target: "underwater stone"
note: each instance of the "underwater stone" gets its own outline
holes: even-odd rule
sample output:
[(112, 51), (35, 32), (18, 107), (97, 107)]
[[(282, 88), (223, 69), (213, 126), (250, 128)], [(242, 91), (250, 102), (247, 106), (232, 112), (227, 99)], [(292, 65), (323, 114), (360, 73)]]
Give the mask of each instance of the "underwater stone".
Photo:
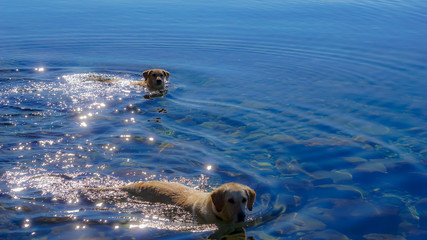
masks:
[(266, 134), (262, 133), (254, 133), (252, 134), (251, 134), (245, 138), (245, 140), (250, 141), (251, 141), (255, 140), (260, 139), (266, 136)]
[(419, 224), (421, 228), (423, 228), (427, 229), (427, 198), (422, 198), (424, 199), (419, 200), (415, 205), (416, 210), (419, 215)]
[(407, 234), (409, 232), (414, 232), (412, 231), (418, 227), (418, 223), (413, 223), (405, 221), (404, 221), (399, 224), (398, 232), (400, 233), (404, 233)]
[(271, 199), (271, 195), (269, 194), (263, 194), (259, 197), (261, 201), (261, 205), (264, 207), (262, 208), (268, 208), (268, 207), (270, 204)]
[(419, 214), (423, 214), (427, 213), (427, 198), (423, 198), (423, 199), (418, 200), (415, 205), (415, 207), (417, 211)]
[(374, 135), (385, 135), (389, 133), (390, 131), (391, 130), (387, 127), (382, 125), (369, 122), (359, 121), (353, 121), (348, 124), (349, 126), (350, 127), (358, 131)]
[(199, 125), (202, 127), (209, 128), (209, 129), (216, 130), (224, 132), (234, 132), (236, 128), (232, 126), (216, 122), (205, 122)]
[(419, 217), (419, 224), (421, 228), (427, 229), (427, 213), (423, 213), (425, 214), (421, 214)]
[(349, 238), (345, 235), (337, 231), (330, 229), (326, 229), (328, 230), (313, 232), (309, 233), (298, 239), (301, 240), (327, 240), (331, 239), (336, 240), (349, 240)]
[(322, 196), (327, 196), (333, 198), (338, 198), (355, 199), (364, 198), (364, 196), (363, 192), (359, 189), (350, 185), (325, 184), (323, 185), (319, 185), (314, 189), (313, 190), (311, 194)]
[(396, 230), (401, 222), (401, 219), (399, 215), (388, 212), (384, 212), (375, 204), (362, 199), (348, 200), (350, 199), (320, 199), (310, 203), (302, 210), (311, 216), (316, 218), (324, 222), (329, 225), (333, 225), (337, 229), (345, 228), (357, 222), (357, 228), (352, 229), (355, 233), (362, 234), (367, 234), (379, 231), (385, 233), (389, 233)]
[(291, 190), (294, 191), (308, 190), (313, 188), (313, 186), (312, 182), (306, 179), (301, 179), (289, 178), (284, 184), (285, 189)]
[(406, 240), (406, 238), (402, 236), (396, 235), (387, 234), (373, 233), (369, 233), (371, 234), (367, 234), (363, 235), (364, 238), (368, 240)]
[(357, 157), (344, 157), (344, 160), (350, 163), (360, 163), (367, 162), (368, 160), (363, 158)]
[[(267, 162), (251, 161), (250, 165), (254, 168), (261, 171), (270, 170), (272, 170), (274, 167), (271, 163)], [(265, 157), (257, 156), (257, 155), (253, 157), (256, 159), (265, 159)]]
[(277, 134), (272, 136), (271, 135), (271, 139), (278, 141), (282, 143), (297, 143), (301, 142), (294, 137), (286, 134)]
[(321, 230), (326, 228), (326, 224), (314, 218), (312, 218), (304, 214), (297, 214), (294, 218), (293, 224), (294, 224), (296, 232), (297, 231), (308, 231)]
[(337, 183), (341, 182), (348, 181), (352, 180), (352, 175), (349, 173), (345, 171), (341, 171), (333, 170), (331, 171), (319, 171), (311, 173), (319, 179), (323, 179), (327, 178), (332, 180), (334, 182), (332, 183)]
[(233, 136), (231, 137), (238, 138), (244, 138), (246, 135), (246, 133), (240, 130), (237, 130), (229, 135)]
[(333, 183), (332, 179), (326, 178), (319, 178), (321, 179), (316, 179), (312, 181), (313, 185), (318, 186), (318, 185), (333, 184)]
[(132, 162), (122, 162), (121, 161), (120, 166), (129, 167), (135, 167), (138, 165), (136, 163)]
[(246, 131), (251, 132), (255, 131), (261, 128), (264, 128), (265, 126), (266, 125), (259, 122), (250, 122), (252, 123), (248, 123), (245, 128), (246, 128)]
[(404, 188), (404, 189), (412, 194), (422, 197), (426, 198), (427, 196), (426, 186), (427, 180), (427, 174), (425, 173), (415, 172), (412, 172), (405, 174), (407, 176), (398, 183), (400, 187)]
[(296, 207), (300, 204), (300, 200), (301, 201), (299, 197), (290, 195), (283, 194), (279, 194), (276, 196), (276, 200), (273, 207), (275, 211), (280, 211), (282, 215), (283, 214), (284, 214), (287, 209), (287, 206), (288, 204), (294, 206), (292, 207)]
[(387, 170), (384, 164), (382, 163), (373, 162), (369, 162), (367, 163), (363, 163), (356, 167), (355, 170), (358, 171), (362, 172), (366, 172), (373, 173), (371, 172), (387, 173)]
[[(185, 116), (187, 117), (177, 120), (176, 121), (176, 122), (190, 125), (194, 125), (198, 123), (196, 122), (195, 122), (193, 117), (189, 116)], [(169, 116), (170, 118), (170, 115)]]

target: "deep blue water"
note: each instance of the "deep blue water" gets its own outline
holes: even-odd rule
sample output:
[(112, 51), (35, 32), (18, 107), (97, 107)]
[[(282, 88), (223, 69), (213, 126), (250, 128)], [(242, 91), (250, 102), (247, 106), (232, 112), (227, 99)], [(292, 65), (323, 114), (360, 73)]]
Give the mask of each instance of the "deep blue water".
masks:
[[(207, 238), (216, 231), (214, 227), (193, 225), (189, 216), (173, 206), (153, 206), (123, 194), (82, 192), (82, 188), (113, 186), (149, 179), (179, 182), (208, 191), (226, 182), (238, 182), (252, 187), (257, 193), (256, 203), (245, 227), (247, 237), (260, 239), (427, 239), (427, 44), (427, 2), (420, 0), (398, 1), (174, 1), (99, 0), (89, 1), (17, 1), (0, 1), (0, 238), (12, 239), (194, 239)], [(130, 81), (142, 79), (142, 71), (151, 68), (164, 68), (171, 73), (168, 95), (147, 101), (144, 89), (130, 85)], [(88, 73), (120, 77), (128, 80), (107, 84), (84, 80)]]

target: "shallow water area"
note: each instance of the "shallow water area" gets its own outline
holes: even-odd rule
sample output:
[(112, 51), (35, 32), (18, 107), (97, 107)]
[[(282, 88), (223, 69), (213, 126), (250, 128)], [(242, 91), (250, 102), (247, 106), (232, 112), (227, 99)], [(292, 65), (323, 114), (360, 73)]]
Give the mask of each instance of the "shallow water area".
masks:
[[(131, 0), (81, 1), (45, 3), (24, 0), (0, 3), (0, 150), (0, 239), (185, 239), (218, 238), (231, 233), (218, 231), (215, 226), (195, 224), (190, 214), (175, 206), (148, 203), (120, 191), (94, 191), (90, 189), (115, 187), (140, 181), (154, 180), (179, 182), (206, 192), (228, 182), (237, 182), (250, 186), (258, 194), (252, 211), (248, 213), (247, 222), (238, 228), (231, 237), (264, 239), (427, 239), (427, 193), (424, 189), (427, 182), (427, 89), (426, 4), (422, 1), (295, 1), (173, 2), (169, 1), (143, 2)], [(151, 68), (163, 68), (171, 73), (167, 95), (147, 98), (147, 89), (131, 84), (142, 79), (142, 72)], [(121, 81), (92, 81), (97, 77)]]

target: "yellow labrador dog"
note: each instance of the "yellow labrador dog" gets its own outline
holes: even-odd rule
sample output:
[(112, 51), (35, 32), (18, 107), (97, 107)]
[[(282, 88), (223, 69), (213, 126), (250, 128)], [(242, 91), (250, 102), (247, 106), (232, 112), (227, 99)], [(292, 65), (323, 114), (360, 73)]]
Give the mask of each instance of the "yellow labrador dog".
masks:
[[(162, 69), (151, 69), (143, 72), (143, 74), (144, 80), (143, 80), (133, 83), (133, 85), (137, 85), (146, 87), (150, 91), (164, 91), (165, 89), (165, 84), (171, 74), (167, 71)], [(113, 82), (122, 80), (124, 79), (117, 78), (113, 78), (97, 76), (93, 76), (88, 79), (89, 80), (104, 82)]]
[(163, 203), (177, 205), (192, 213), (198, 222), (202, 224), (215, 224), (219, 225), (223, 224), (232, 223), (244, 222), (246, 217), (245, 211), (246, 207), (251, 211), (255, 200), (256, 193), (248, 186), (236, 183), (228, 183), (219, 187), (212, 192), (202, 192), (178, 183), (153, 181), (141, 182), (121, 187), (119, 188), (139, 197), (146, 201)]
[(136, 85), (140, 85), (148, 88), (149, 91), (161, 91), (165, 89), (165, 83), (168, 79), (170, 75), (171, 74), (167, 71), (162, 69), (149, 69), (151, 70), (144, 71), (143, 74), (144, 80), (133, 84)]

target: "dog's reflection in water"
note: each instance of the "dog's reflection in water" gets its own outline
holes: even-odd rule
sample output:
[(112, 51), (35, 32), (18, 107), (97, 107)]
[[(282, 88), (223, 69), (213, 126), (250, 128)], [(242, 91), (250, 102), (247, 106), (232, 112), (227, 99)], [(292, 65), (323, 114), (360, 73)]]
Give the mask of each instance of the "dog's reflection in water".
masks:
[(218, 227), (220, 228), (207, 238), (209, 239), (213, 239), (228, 240), (256, 240), (251, 236), (247, 238), (246, 237), (246, 232), (244, 228), (242, 227), (235, 227), (227, 226), (229, 227), (222, 226), (224, 227)]
[(144, 99), (151, 100), (154, 98), (162, 97), (166, 95), (168, 91), (166, 90), (168, 89), (164, 89), (162, 90), (158, 90), (150, 92), (144, 95)]

